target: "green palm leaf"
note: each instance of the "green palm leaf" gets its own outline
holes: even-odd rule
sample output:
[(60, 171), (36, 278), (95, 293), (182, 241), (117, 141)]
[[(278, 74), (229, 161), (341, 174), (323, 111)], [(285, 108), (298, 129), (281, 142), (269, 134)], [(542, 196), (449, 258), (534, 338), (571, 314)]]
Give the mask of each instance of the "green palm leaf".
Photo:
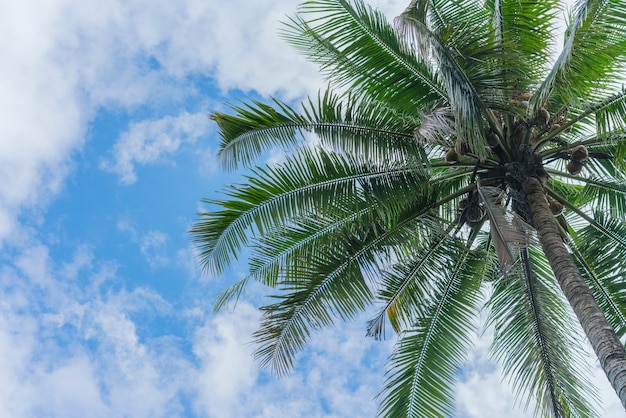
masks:
[(255, 355), (260, 361), (262, 366), (270, 365), (273, 372), (279, 375), (285, 375), (293, 366), (293, 359), (296, 352), (302, 348), (313, 330), (332, 324), (335, 317), (351, 318), (371, 302), (372, 294), (362, 274), (362, 264), (372, 262), (370, 249), (371, 245), (364, 245), (364, 248), (344, 247), (342, 252), (336, 248), (318, 256), (312, 263), (306, 275), (301, 273), (297, 281), (281, 281), (281, 289), (286, 295), (275, 296), (280, 302), (260, 308), (264, 311), (258, 331), (253, 335), (258, 346)]
[(397, 178), (403, 178), (418, 187), (424, 186), (426, 179), (422, 161), (381, 161), (370, 163), (357, 162), (351, 159), (319, 150), (318, 152), (304, 150), (290, 159), (283, 166), (276, 168), (257, 169), (255, 177), (248, 177), (249, 184), (231, 187), (228, 194), (231, 200), (208, 202), (221, 205), (224, 209), (220, 211), (202, 213), (191, 231), (199, 245), (201, 262), (205, 268), (213, 269), (218, 272), (235, 257), (242, 247), (248, 243), (248, 234), (250, 230), (260, 234), (278, 224), (286, 222), (291, 218), (317, 212), (331, 211), (333, 206), (344, 197), (349, 198), (375, 181), (390, 184)]
[(592, 225), (586, 227), (574, 236), (573, 249), (580, 267), (581, 271), (588, 282), (607, 318), (620, 337), (626, 333), (626, 283), (624, 279), (624, 268), (621, 262), (626, 256), (626, 239), (617, 242), (611, 237), (626, 237), (626, 225), (622, 222), (609, 218), (600, 211), (596, 211), (594, 219), (604, 230), (611, 231), (611, 236), (604, 234)]
[(551, 95), (557, 96), (562, 103), (576, 103), (594, 93), (599, 89), (605, 89), (609, 83), (613, 82), (624, 62), (626, 48), (626, 37), (623, 30), (626, 25), (626, 4), (619, 0), (607, 0), (603, 1), (587, 0), (580, 0), (575, 3), (574, 12), (566, 32), (563, 48), (551, 71), (541, 85), (537, 94), (532, 100), (538, 106), (543, 105)]
[(389, 367), (383, 392), (379, 396), (381, 400), (379, 415), (387, 417), (441, 417), (449, 415), (453, 409), (454, 402), (452, 385), (471, 340), (473, 319), (476, 316), (480, 283), (476, 278), (485, 267), (485, 261), (462, 246), (457, 246), (455, 264), (450, 269), (431, 279), (434, 288), (430, 298), (421, 302), (420, 306), (413, 306), (416, 316), (412, 326), (400, 335), (396, 348), (389, 361)]
[(236, 168), (239, 163), (248, 165), (263, 152), (277, 146), (288, 149), (303, 143), (308, 133), (314, 133), (325, 143), (338, 148), (340, 144), (344, 152), (359, 153), (370, 159), (400, 151), (412, 153), (420, 153), (413, 139), (413, 131), (420, 122), (417, 112), (401, 114), (391, 107), (381, 107), (380, 103), (366, 101), (353, 96), (341, 97), (328, 90), (318, 94), (317, 100), (310, 99), (302, 104), (302, 111), (299, 113), (287, 104), (274, 99), (274, 107), (260, 102), (254, 102), (243, 107), (231, 106), (234, 115), (216, 112), (210, 117), (218, 123), (222, 139), (218, 156), (225, 168)]
[(505, 375), (511, 380), (519, 395), (526, 394), (526, 407), (533, 392), (537, 400), (537, 413), (543, 416), (565, 417), (570, 416), (585, 417), (598, 416), (582, 394), (595, 392), (588, 379), (589, 370), (585, 370), (582, 349), (578, 343), (571, 338), (573, 327), (570, 314), (564, 305), (546, 259), (536, 249), (522, 249), (521, 265), (507, 277), (495, 283), (494, 292), (489, 302), (490, 312), (489, 323), (495, 326), (493, 352), (497, 360), (502, 363)]
[(551, 56), (550, 43), (555, 34), (554, 19), (558, 9), (558, 1), (544, 1), (492, 0), (485, 3), (491, 14), (491, 18), (496, 38), (501, 48), (501, 54), (496, 56), (496, 68), (507, 81), (501, 93), (504, 97), (511, 98), (518, 96), (522, 92), (531, 91), (534, 87), (534, 81), (541, 77)]
[(406, 53), (406, 48), (384, 16), (379, 12), (371, 9), (358, 0), (353, 3), (341, 0), (306, 1), (300, 8), (298, 16), (289, 23), (284, 32), (284, 38), (312, 61), (319, 64), (323, 72), (339, 87), (349, 85), (352, 91), (367, 95), (371, 100), (394, 104), (393, 108), (412, 113), (416, 107), (427, 106), (437, 101), (447, 101), (447, 95), (429, 66)]
[(438, 272), (446, 270), (448, 260), (447, 255), (454, 250), (454, 241), (450, 240), (448, 234), (450, 230), (435, 236), (418, 247), (419, 251), (412, 251), (410, 263), (402, 257), (393, 269), (384, 275), (377, 298), (385, 303), (375, 318), (368, 322), (367, 335), (380, 340), (383, 336), (385, 316), (387, 317), (396, 332), (409, 328), (415, 319), (415, 308), (431, 296), (432, 277), (437, 277)]

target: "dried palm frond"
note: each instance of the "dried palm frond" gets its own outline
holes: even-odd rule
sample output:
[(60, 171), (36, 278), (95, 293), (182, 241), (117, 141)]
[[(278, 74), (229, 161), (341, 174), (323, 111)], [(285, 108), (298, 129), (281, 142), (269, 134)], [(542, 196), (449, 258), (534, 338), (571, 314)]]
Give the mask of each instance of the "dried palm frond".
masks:
[(535, 230), (518, 215), (505, 209), (501, 204), (503, 191), (497, 187), (491, 186), (478, 186), (478, 192), (483, 202), (483, 206), (486, 210), (489, 216), (490, 232), (493, 244), (499, 260), (501, 273), (506, 276), (515, 262), (520, 248), (524, 248), (531, 244), (536, 243), (537, 239)]

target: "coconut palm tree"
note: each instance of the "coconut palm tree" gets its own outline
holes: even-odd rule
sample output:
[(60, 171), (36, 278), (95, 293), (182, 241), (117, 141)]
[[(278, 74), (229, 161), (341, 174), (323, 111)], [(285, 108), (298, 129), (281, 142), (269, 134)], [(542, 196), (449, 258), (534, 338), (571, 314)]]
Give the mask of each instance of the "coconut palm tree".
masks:
[[(218, 273), (249, 248), (249, 276), (225, 290), (217, 299), (216, 308), (239, 296), (251, 278), (276, 290), (274, 302), (265, 306), (255, 338), (259, 362), (280, 375), (289, 372), (295, 356), (317, 329), (366, 311), (371, 315), (365, 334), (380, 339), (388, 324), (398, 336), (379, 398), (381, 416), (435, 417), (454, 413), (454, 386), (481, 317), (495, 330), (491, 352), (521, 398), (536, 400), (538, 415), (591, 417), (597, 414), (587, 368), (581, 327), (622, 403), (626, 405), (626, 353), (619, 339), (626, 331), (626, 92), (618, 83), (626, 58), (626, 1), (578, 1), (570, 11), (556, 0), (433, 0), (413, 1), (391, 25), (383, 15), (359, 1), (319, 0), (305, 2), (283, 29), (284, 38), (321, 67), (330, 87), (295, 107), (278, 100), (240, 104), (227, 113), (213, 113), (222, 139), (219, 155), (225, 168), (249, 167), (272, 146), (287, 151), (283, 164), (252, 167), (245, 183), (229, 187), (225, 199), (206, 201), (218, 207), (200, 215), (192, 230), (203, 267)], [(569, 17), (563, 25), (558, 20), (564, 13)]]

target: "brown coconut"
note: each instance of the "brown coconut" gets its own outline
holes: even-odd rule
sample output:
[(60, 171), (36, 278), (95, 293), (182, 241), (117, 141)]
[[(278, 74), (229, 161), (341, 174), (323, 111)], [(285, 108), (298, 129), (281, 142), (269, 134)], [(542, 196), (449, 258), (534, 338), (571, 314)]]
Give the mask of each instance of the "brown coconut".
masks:
[(574, 147), (571, 152), (571, 158), (580, 161), (585, 161), (588, 157), (588, 152), (585, 146), (583, 145), (579, 145), (575, 147)]
[(489, 146), (493, 148), (497, 147), (499, 143), (499, 139), (497, 134), (494, 132), (490, 132), (486, 135), (486, 139)]
[(521, 100), (525, 101), (529, 101), (533, 95), (529, 92), (526, 92), (521, 95)]
[(457, 153), (454, 149), (450, 149), (446, 154), (445, 156), (445, 160), (450, 164), (454, 164), (458, 162), (459, 157)]
[(551, 200), (549, 206), (551, 211), (554, 216), (558, 216), (563, 213), (563, 208), (564, 210), (563, 204), (556, 200)]
[(454, 149), (459, 156), (465, 155), (469, 150), (469, 149), (467, 145), (464, 140), (458, 139), (457, 139), (455, 143), (455, 145)]
[(579, 174), (582, 170), (582, 165), (579, 161), (570, 160), (567, 165), (567, 169), (570, 174), (575, 175)]
[(542, 107), (538, 109), (538, 110), (535, 118), (536, 122), (543, 125), (547, 123), (550, 119), (550, 113), (544, 108)]

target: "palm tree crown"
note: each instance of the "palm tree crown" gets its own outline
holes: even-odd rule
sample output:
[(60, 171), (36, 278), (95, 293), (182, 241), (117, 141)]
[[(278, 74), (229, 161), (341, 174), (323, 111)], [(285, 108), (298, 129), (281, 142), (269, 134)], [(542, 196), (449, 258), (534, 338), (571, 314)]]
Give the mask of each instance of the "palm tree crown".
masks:
[(379, 399), (381, 416), (431, 417), (452, 415), (454, 404), (454, 381), (469, 349), (480, 309), (486, 309), (494, 334), (492, 353), (520, 395), (537, 399), (537, 415), (590, 417), (598, 415), (579, 337), (582, 326), (622, 404), (626, 403), (626, 353), (618, 338), (626, 332), (626, 133), (626, 92), (617, 83), (626, 59), (626, 1), (578, 1), (569, 13), (560, 53), (553, 52), (564, 7), (556, 0), (431, 0), (413, 1), (391, 25), (382, 14), (359, 1), (318, 0), (305, 2), (284, 28), (284, 38), (319, 65), (331, 86), (295, 108), (278, 100), (232, 106), (233, 113), (213, 113), (222, 137), (219, 154), (226, 169), (251, 164), (264, 151), (276, 145), (291, 151), (283, 164), (253, 168), (245, 184), (230, 186), (225, 199), (207, 201), (221, 208), (201, 214), (191, 231), (203, 266), (219, 273), (247, 247), (251, 249), (248, 277), (225, 290), (217, 299), (217, 308), (240, 295), (250, 277), (277, 290), (275, 302), (264, 307), (260, 327), (254, 335), (259, 361), (280, 375), (290, 371), (294, 357), (315, 330), (372, 307), (375, 311), (366, 326), (366, 335), (381, 339), (388, 323), (399, 336)]

